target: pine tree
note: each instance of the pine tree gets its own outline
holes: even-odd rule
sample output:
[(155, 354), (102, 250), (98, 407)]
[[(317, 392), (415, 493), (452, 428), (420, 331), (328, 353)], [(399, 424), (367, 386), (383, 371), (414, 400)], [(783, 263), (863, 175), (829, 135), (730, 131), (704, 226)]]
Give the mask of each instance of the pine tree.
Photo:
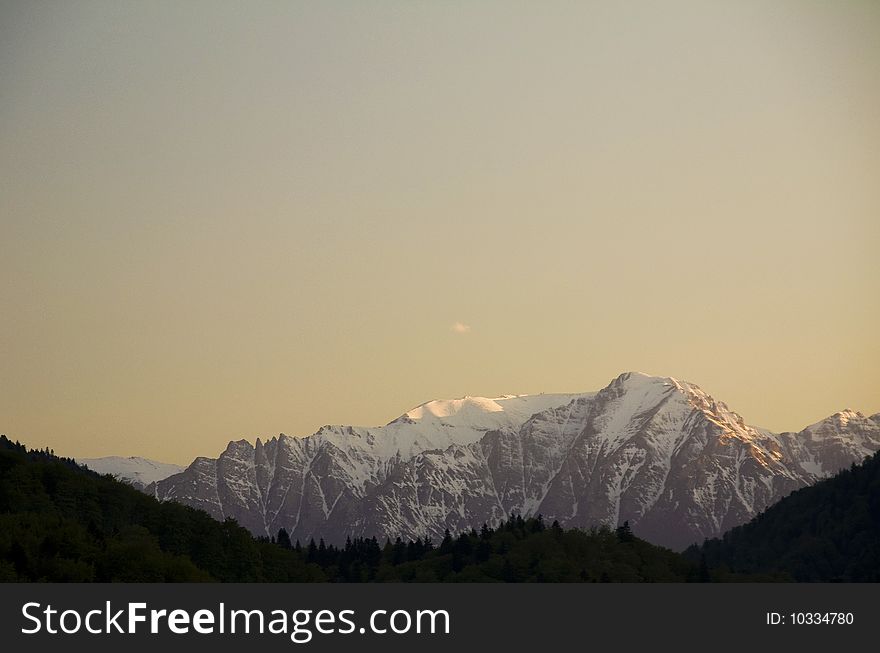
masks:
[(407, 548), (400, 537), (397, 537), (393, 546), (392, 559), (392, 564), (396, 566), (401, 564), (406, 561), (407, 555)]
[(450, 532), (448, 528), (444, 532), (444, 536), (438, 551), (442, 554), (446, 554), (451, 552), (453, 543), (452, 537)]
[(292, 545), (290, 537), (286, 529), (282, 527), (279, 530), (276, 541), (279, 546), (285, 549), (291, 549)]
[(706, 556), (704, 553), (701, 557), (701, 560), (698, 575), (699, 582), (711, 582), (712, 580), (711, 576), (707, 562)]
[(504, 563), (501, 574), (503, 582), (517, 582), (518, 579), (516, 571), (509, 559), (506, 557)]
[(479, 564), (488, 560), (491, 554), (492, 548), (488, 538), (481, 538), (478, 542), (475, 551), (475, 559)]
[(622, 542), (631, 542), (635, 539), (631, 529), (628, 520), (624, 521), (623, 525), (616, 529), (616, 533), (619, 541)]

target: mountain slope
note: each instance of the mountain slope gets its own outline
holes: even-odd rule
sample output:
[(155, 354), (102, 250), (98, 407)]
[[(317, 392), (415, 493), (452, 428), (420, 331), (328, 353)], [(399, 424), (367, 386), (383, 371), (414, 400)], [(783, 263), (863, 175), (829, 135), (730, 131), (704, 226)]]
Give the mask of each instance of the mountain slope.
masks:
[(725, 534), (722, 539), (714, 539), (688, 550), (687, 555), (695, 561), (704, 557), (708, 565), (715, 567), (723, 565), (735, 572), (758, 573), (785, 573), (796, 581), (880, 582), (880, 454), (876, 454), (861, 464), (842, 471), (838, 475), (798, 491), (783, 499), (748, 523)]
[(848, 466), (854, 461), (860, 461), (878, 450), (878, 426), (880, 426), (880, 414), (869, 417), (852, 410), (844, 410), (804, 429), (798, 433), (783, 433), (778, 436), (786, 457), (800, 461), (801, 468), (815, 480), (827, 477)]
[(163, 500), (174, 499), (205, 510), (219, 519), (232, 516), (256, 534), (271, 535), (283, 528), (304, 542), (313, 537), (341, 543), (347, 536), (440, 537), (446, 529), (457, 532), (487, 523), (494, 524), (512, 512), (526, 516), (541, 514), (568, 527), (612, 526), (629, 521), (637, 535), (675, 549), (717, 535), (748, 520), (784, 496), (880, 449), (880, 421), (853, 413), (840, 414), (800, 432), (777, 435), (746, 425), (741, 417), (695, 385), (669, 378), (626, 372), (597, 393), (490, 399), (472, 398), (424, 404), (382, 428), (325, 427), (306, 439), (282, 436), (254, 446), (243, 440), (231, 443), (218, 459), (198, 458), (186, 471), (150, 485), (146, 491)]

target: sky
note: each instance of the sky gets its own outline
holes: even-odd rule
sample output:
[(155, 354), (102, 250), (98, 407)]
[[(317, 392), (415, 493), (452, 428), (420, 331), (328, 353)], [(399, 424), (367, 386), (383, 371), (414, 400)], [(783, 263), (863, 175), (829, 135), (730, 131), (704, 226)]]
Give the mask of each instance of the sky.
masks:
[(602, 388), (623, 371), (636, 370), (695, 382), (753, 423), (776, 430), (797, 430), (841, 409), (880, 412), (880, 3), (871, 1), (471, 2), (0, 2), (0, 433), (70, 456), (139, 455), (184, 465), (197, 455), (217, 455), (231, 439), (309, 434), (323, 424), (382, 425), (423, 401), (467, 395), (588, 391)]

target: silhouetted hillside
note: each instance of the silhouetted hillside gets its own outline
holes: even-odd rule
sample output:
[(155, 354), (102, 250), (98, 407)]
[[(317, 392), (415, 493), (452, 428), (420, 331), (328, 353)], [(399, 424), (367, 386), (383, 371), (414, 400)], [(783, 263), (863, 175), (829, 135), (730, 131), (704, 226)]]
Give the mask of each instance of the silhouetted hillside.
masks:
[[(484, 525), (479, 532), (474, 530), (452, 537), (448, 532), (439, 544), (424, 540), (387, 542), (382, 548), (375, 538), (350, 540), (341, 548), (311, 542), (304, 548), (297, 543), (293, 548), (309, 562), (317, 562), (332, 581), (466, 582), (677, 582), (701, 580), (699, 567), (685, 560), (681, 555), (634, 537), (626, 525), (614, 531), (607, 529), (585, 531), (561, 528), (557, 523), (547, 526), (541, 518), (531, 519), (512, 516), (494, 529)], [(288, 537), (282, 528), (276, 541), (283, 547), (290, 546)]]
[(321, 580), (325, 577), (317, 565), (308, 565), (298, 557), (269, 544), (255, 541), (249, 533), (231, 521), (220, 523), (204, 513), (175, 503), (161, 503), (125, 484), (78, 467), (73, 460), (57, 458), (48, 451), (31, 450), (0, 435), (0, 581), (213, 581), (298, 581)]

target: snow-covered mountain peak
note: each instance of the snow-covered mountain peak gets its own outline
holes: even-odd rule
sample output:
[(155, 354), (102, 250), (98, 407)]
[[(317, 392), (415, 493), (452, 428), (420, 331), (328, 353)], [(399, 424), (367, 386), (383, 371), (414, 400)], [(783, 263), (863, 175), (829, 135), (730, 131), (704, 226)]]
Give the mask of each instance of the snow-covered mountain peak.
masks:
[(859, 461), (880, 449), (880, 420), (866, 416), (860, 412), (848, 409), (834, 414), (807, 427), (798, 433), (785, 432), (776, 436), (786, 451), (787, 457), (797, 460), (801, 468), (815, 479), (826, 477), (854, 462)]
[(866, 416), (859, 411), (855, 411), (848, 408), (834, 414), (830, 418), (842, 426), (848, 424), (851, 420), (862, 421), (866, 419)]
[(679, 424), (695, 411), (701, 413), (705, 419), (721, 428), (721, 437), (732, 437), (749, 442), (762, 439), (762, 433), (756, 428), (746, 425), (742, 417), (723, 402), (715, 399), (696, 384), (670, 377), (654, 376), (639, 372), (627, 372), (619, 376), (598, 394), (599, 398), (612, 402), (614, 406), (612, 411), (606, 411), (607, 421), (601, 427), (614, 440), (616, 435), (626, 435), (619, 430), (625, 427), (630, 429), (646, 419), (658, 419)]
[(661, 385), (677, 381), (671, 377), (665, 377), (653, 375), (637, 371), (629, 371), (620, 374), (608, 384), (609, 386), (620, 387), (624, 387), (632, 389), (642, 386)]
[(869, 417), (860, 412), (848, 409), (836, 413), (805, 428), (802, 432), (813, 439), (833, 436), (842, 430), (873, 431), (877, 429), (877, 416)]
[(496, 399), (481, 397), (473, 397), (469, 395), (459, 399), (443, 400), (433, 400), (420, 405), (405, 413), (406, 417), (415, 421), (434, 418), (446, 418), (464, 412), (476, 413), (499, 412), (504, 410)]
[(715, 401), (697, 385), (671, 377), (655, 376), (640, 372), (626, 372), (615, 378), (602, 392), (612, 392), (620, 396), (627, 396), (644, 405), (654, 405), (676, 393), (680, 394), (702, 407), (711, 404)]
[(398, 455), (410, 457), (423, 451), (446, 448), (452, 445), (468, 445), (477, 441), (489, 431), (519, 429), (533, 414), (563, 406), (578, 398), (591, 396), (595, 393), (581, 394), (508, 395), (494, 398), (471, 396), (454, 399), (429, 401), (414, 408), (382, 427), (358, 427), (324, 426), (313, 437), (324, 439), (346, 451), (360, 451), (379, 459), (387, 460)]
[(629, 393), (640, 393), (646, 396), (652, 395), (658, 398), (673, 389), (680, 389), (682, 382), (674, 378), (651, 375), (641, 372), (632, 371), (623, 373), (612, 380), (604, 390), (614, 389), (618, 394)]
[(79, 459), (79, 463), (100, 474), (109, 474), (119, 479), (127, 482), (137, 487), (143, 487), (183, 471), (184, 467), (175, 464), (165, 463), (134, 456), (130, 457), (111, 456), (102, 458), (84, 459)]
[(454, 427), (465, 426), (481, 430), (490, 430), (508, 427), (518, 427), (534, 414), (545, 410), (562, 406), (577, 398), (585, 396), (584, 394), (545, 394), (523, 395), (504, 395), (493, 398), (468, 395), (462, 398), (445, 400), (433, 400), (415, 407), (391, 423), (431, 423)]

